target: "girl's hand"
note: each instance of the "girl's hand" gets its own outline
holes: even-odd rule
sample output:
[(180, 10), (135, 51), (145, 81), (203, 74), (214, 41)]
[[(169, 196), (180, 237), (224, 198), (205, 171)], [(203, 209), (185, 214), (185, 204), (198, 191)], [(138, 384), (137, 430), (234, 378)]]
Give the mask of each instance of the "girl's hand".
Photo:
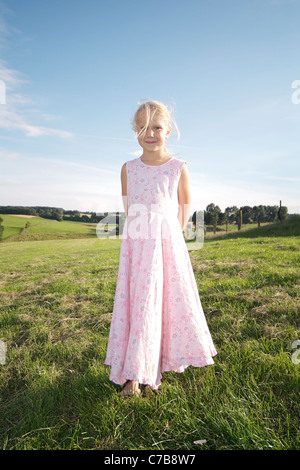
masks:
[(121, 178), (122, 194), (123, 204), (126, 216), (128, 215), (127, 195), (127, 176), (126, 163), (124, 163), (121, 170)]
[(191, 199), (190, 190), (189, 175), (186, 164), (183, 164), (182, 170), (178, 186), (178, 200), (179, 206), (178, 219), (180, 223), (182, 230), (184, 230), (190, 216), (190, 205)]

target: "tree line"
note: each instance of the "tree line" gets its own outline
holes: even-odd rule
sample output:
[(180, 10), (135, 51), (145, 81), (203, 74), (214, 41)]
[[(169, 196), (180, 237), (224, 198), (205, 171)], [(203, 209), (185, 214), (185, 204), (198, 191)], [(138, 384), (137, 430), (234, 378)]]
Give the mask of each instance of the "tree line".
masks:
[[(282, 205), (278, 206), (276, 205), (272, 206), (266, 205), (252, 206), (242, 206), (239, 208), (236, 206), (232, 206), (228, 207), (222, 212), (219, 206), (212, 203), (208, 204), (204, 213), (204, 221), (205, 225), (212, 225), (239, 224), (243, 223), (244, 224), (270, 222), (281, 221), (287, 219), (288, 215), (288, 208)], [(196, 219), (196, 211), (192, 217), (194, 224)]]
[[(239, 208), (236, 206), (227, 207), (223, 212), (217, 204), (209, 203), (204, 212), (204, 221), (205, 225), (209, 225), (240, 224), (244, 224), (266, 222), (274, 222), (278, 220), (285, 220), (288, 215), (288, 208), (285, 206), (272, 206), (266, 205), (252, 206), (243, 206)], [(82, 222), (97, 223), (104, 218), (108, 216), (108, 212), (98, 214), (95, 212), (87, 212), (83, 215), (77, 210), (65, 210), (61, 208), (42, 206), (0, 206), (0, 213), (5, 214), (19, 214), (37, 216), (48, 219), (52, 219), (60, 221), (65, 220)], [(122, 216), (122, 213), (117, 212), (113, 222), (119, 224), (119, 215)], [(193, 213), (192, 220), (195, 224), (196, 218), (196, 212)]]
[(100, 215), (93, 212), (86, 212), (85, 214), (81, 214), (78, 210), (65, 210), (61, 208), (42, 206), (0, 206), (0, 213), (5, 214), (16, 214), (37, 216), (43, 218), (56, 220), (60, 221), (65, 220), (83, 222), (97, 223), (106, 216), (108, 215), (108, 212)]

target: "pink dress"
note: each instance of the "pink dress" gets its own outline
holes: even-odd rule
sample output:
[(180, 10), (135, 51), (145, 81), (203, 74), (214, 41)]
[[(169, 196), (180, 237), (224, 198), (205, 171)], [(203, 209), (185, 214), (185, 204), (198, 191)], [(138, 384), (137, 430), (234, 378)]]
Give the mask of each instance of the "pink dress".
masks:
[(120, 251), (119, 270), (105, 364), (111, 365), (110, 380), (122, 386), (127, 380), (135, 380), (142, 384), (148, 384), (155, 389), (160, 385), (163, 371), (183, 372), (189, 365), (200, 367), (215, 363), (211, 357), (217, 354), (204, 315), (189, 255), (177, 215), (179, 209), (177, 189), (184, 161), (174, 157), (162, 165), (154, 166), (144, 164), (140, 157), (126, 162), (128, 215), (125, 221)]

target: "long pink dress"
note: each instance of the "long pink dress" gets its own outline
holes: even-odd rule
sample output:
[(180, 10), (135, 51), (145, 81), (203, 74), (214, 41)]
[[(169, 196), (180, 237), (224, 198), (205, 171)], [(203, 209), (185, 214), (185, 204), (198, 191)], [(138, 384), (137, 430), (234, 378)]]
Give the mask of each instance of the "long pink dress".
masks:
[(178, 185), (184, 161), (174, 157), (162, 165), (154, 166), (144, 164), (140, 157), (126, 162), (128, 215), (125, 221), (120, 251), (119, 270), (105, 364), (111, 365), (110, 380), (122, 386), (127, 380), (135, 380), (142, 384), (148, 384), (155, 389), (160, 385), (163, 371), (183, 372), (189, 365), (200, 367), (215, 363), (211, 357), (217, 354), (204, 315), (189, 255), (178, 218)]

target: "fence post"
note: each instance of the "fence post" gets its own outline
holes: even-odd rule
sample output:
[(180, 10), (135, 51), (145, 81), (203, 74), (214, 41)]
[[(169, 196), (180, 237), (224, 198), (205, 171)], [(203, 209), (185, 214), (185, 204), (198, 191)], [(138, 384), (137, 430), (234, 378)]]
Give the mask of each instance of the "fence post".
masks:
[(241, 230), (242, 226), (242, 210), (239, 211), (238, 222), (238, 230)]
[(282, 210), (282, 202), (280, 199), (280, 206), (278, 212), (278, 218), (282, 224), (281, 208)]

